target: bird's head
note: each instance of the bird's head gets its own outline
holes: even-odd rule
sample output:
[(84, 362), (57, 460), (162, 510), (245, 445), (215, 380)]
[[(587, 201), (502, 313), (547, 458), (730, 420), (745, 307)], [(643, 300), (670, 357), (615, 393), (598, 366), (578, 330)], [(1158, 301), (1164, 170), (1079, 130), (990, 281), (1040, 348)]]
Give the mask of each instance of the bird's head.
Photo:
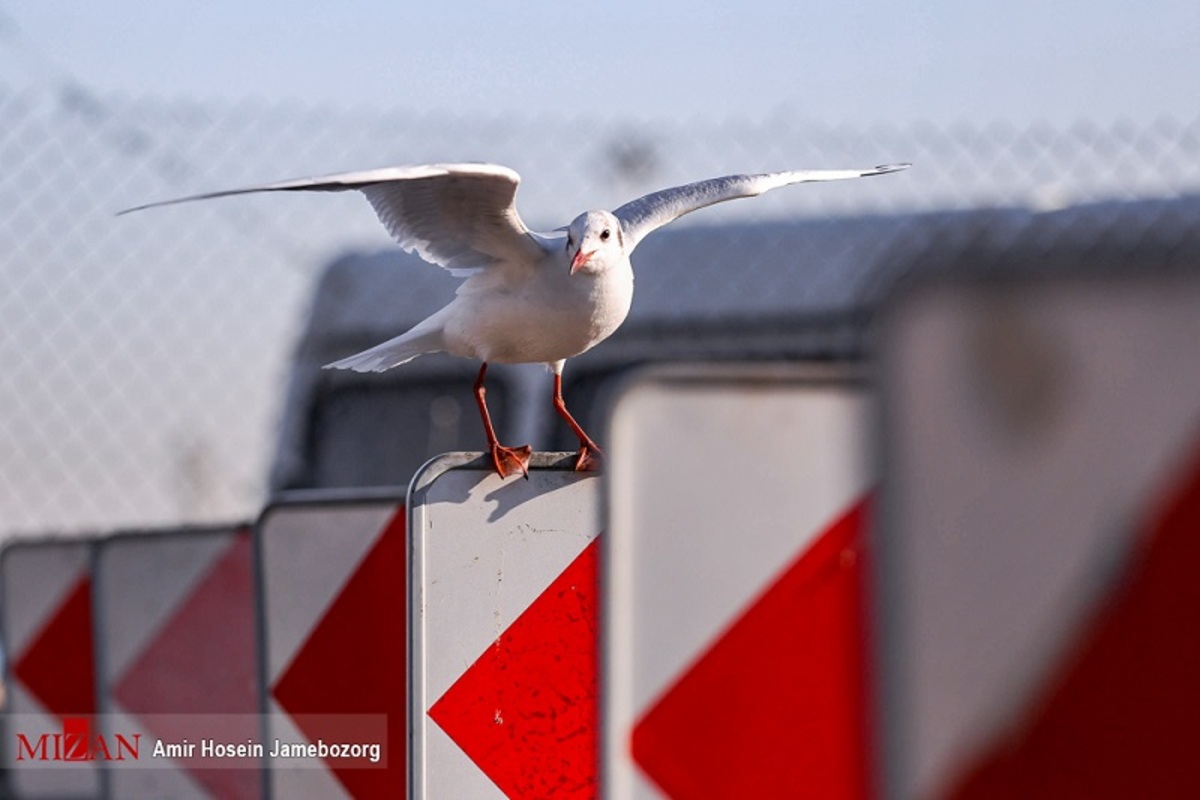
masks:
[(598, 274), (619, 263), (625, 257), (623, 237), (620, 221), (608, 211), (596, 210), (586, 212), (575, 219), (567, 229), (566, 252), (570, 262), (570, 274), (579, 272)]

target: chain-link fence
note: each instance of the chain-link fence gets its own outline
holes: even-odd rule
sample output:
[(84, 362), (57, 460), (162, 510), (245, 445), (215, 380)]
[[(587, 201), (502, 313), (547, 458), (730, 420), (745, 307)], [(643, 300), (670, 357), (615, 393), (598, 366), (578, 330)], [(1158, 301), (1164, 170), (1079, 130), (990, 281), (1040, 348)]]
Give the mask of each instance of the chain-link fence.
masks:
[(861, 130), (781, 118), (754, 121), (690, 120), (667, 126), (612, 119), (455, 118), (431, 114), (314, 108), (254, 101), (233, 105), (111, 99), (70, 88), (50, 92), (0, 92), (0, 374), (0, 534), (194, 522), (253, 514), (262, 501), (291, 346), (306, 312), (313, 279), (325, 264), (350, 248), (384, 248), (389, 240), (364, 201), (353, 194), (233, 198), (114, 217), (121, 208), (182, 194), (312, 174), (403, 163), (479, 160), (508, 164), (524, 175), (519, 200), (524, 218), (535, 228), (557, 227), (585, 208), (613, 207), (645, 191), (721, 174), (791, 168), (857, 166), (904, 160), (917, 164), (906, 176), (777, 192), (752, 202), (727, 204), (679, 224), (803, 216), (873, 214), (1004, 206), (1055, 208), (1089, 200), (1171, 196), (1200, 190), (1200, 120), (1095, 125), (882, 126)]

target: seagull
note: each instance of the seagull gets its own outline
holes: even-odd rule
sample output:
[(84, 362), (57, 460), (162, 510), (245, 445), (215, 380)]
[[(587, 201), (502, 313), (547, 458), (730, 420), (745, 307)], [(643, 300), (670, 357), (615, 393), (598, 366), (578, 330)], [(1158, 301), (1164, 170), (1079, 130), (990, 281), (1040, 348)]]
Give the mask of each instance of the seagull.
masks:
[(630, 256), (639, 243), (653, 231), (688, 213), (724, 201), (753, 196), (792, 184), (875, 176), (907, 169), (910, 163), (886, 164), (865, 169), (803, 170), (719, 177), (653, 192), (612, 210), (586, 210), (566, 226), (544, 234), (527, 228), (514, 203), (521, 177), (511, 168), (484, 162), (391, 167), (292, 180), (195, 195), (128, 208), (119, 214), (185, 202), (252, 193), (303, 191), (361, 191), (401, 248), (463, 279), (452, 302), (404, 333), (364, 351), (328, 364), (327, 368), (379, 373), (430, 353), (442, 352), (481, 361), (474, 392), (494, 469), (503, 479), (519, 473), (527, 478), (531, 446), (509, 447), (500, 444), (486, 404), (485, 377), (489, 363), (545, 363), (553, 373), (553, 407), (579, 440), (575, 469), (597, 469), (604, 453), (569, 412), (562, 396), (562, 373), (566, 360), (585, 352), (612, 335), (625, 320), (631, 306), (634, 279)]

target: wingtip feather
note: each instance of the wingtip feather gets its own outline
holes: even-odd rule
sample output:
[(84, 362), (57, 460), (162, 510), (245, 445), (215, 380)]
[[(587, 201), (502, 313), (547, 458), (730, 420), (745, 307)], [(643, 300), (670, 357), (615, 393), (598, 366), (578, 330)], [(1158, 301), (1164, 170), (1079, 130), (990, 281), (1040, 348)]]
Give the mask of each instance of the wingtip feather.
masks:
[(353, 356), (323, 365), (321, 369), (330, 370), (348, 370), (360, 373), (375, 373), (385, 371), (388, 367), (384, 365), (384, 358), (374, 357), (365, 359), (358, 356)]
[(864, 173), (864, 176), (870, 176), (886, 174), (897, 172), (909, 169), (913, 165), (909, 162), (900, 162), (896, 163), (879, 165)]

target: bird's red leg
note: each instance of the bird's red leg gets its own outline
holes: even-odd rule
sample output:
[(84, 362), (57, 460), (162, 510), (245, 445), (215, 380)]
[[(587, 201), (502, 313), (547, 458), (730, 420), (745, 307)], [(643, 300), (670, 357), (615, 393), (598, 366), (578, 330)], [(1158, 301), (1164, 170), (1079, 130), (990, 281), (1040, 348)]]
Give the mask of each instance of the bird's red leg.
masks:
[(556, 373), (554, 377), (554, 406), (559, 415), (566, 421), (580, 441), (580, 446), (575, 467), (576, 471), (587, 471), (599, 469), (600, 461), (603, 456), (603, 451), (587, 434), (567, 410), (562, 394), (562, 382), (561, 375)]
[(486, 391), (484, 380), (488, 364), (483, 362), (474, 386), (474, 392), (484, 427), (492, 460), (498, 474), (503, 477), (519, 473), (528, 479), (528, 466), (532, 450), (529, 445), (517, 448), (506, 447), (499, 444), (486, 403)]

